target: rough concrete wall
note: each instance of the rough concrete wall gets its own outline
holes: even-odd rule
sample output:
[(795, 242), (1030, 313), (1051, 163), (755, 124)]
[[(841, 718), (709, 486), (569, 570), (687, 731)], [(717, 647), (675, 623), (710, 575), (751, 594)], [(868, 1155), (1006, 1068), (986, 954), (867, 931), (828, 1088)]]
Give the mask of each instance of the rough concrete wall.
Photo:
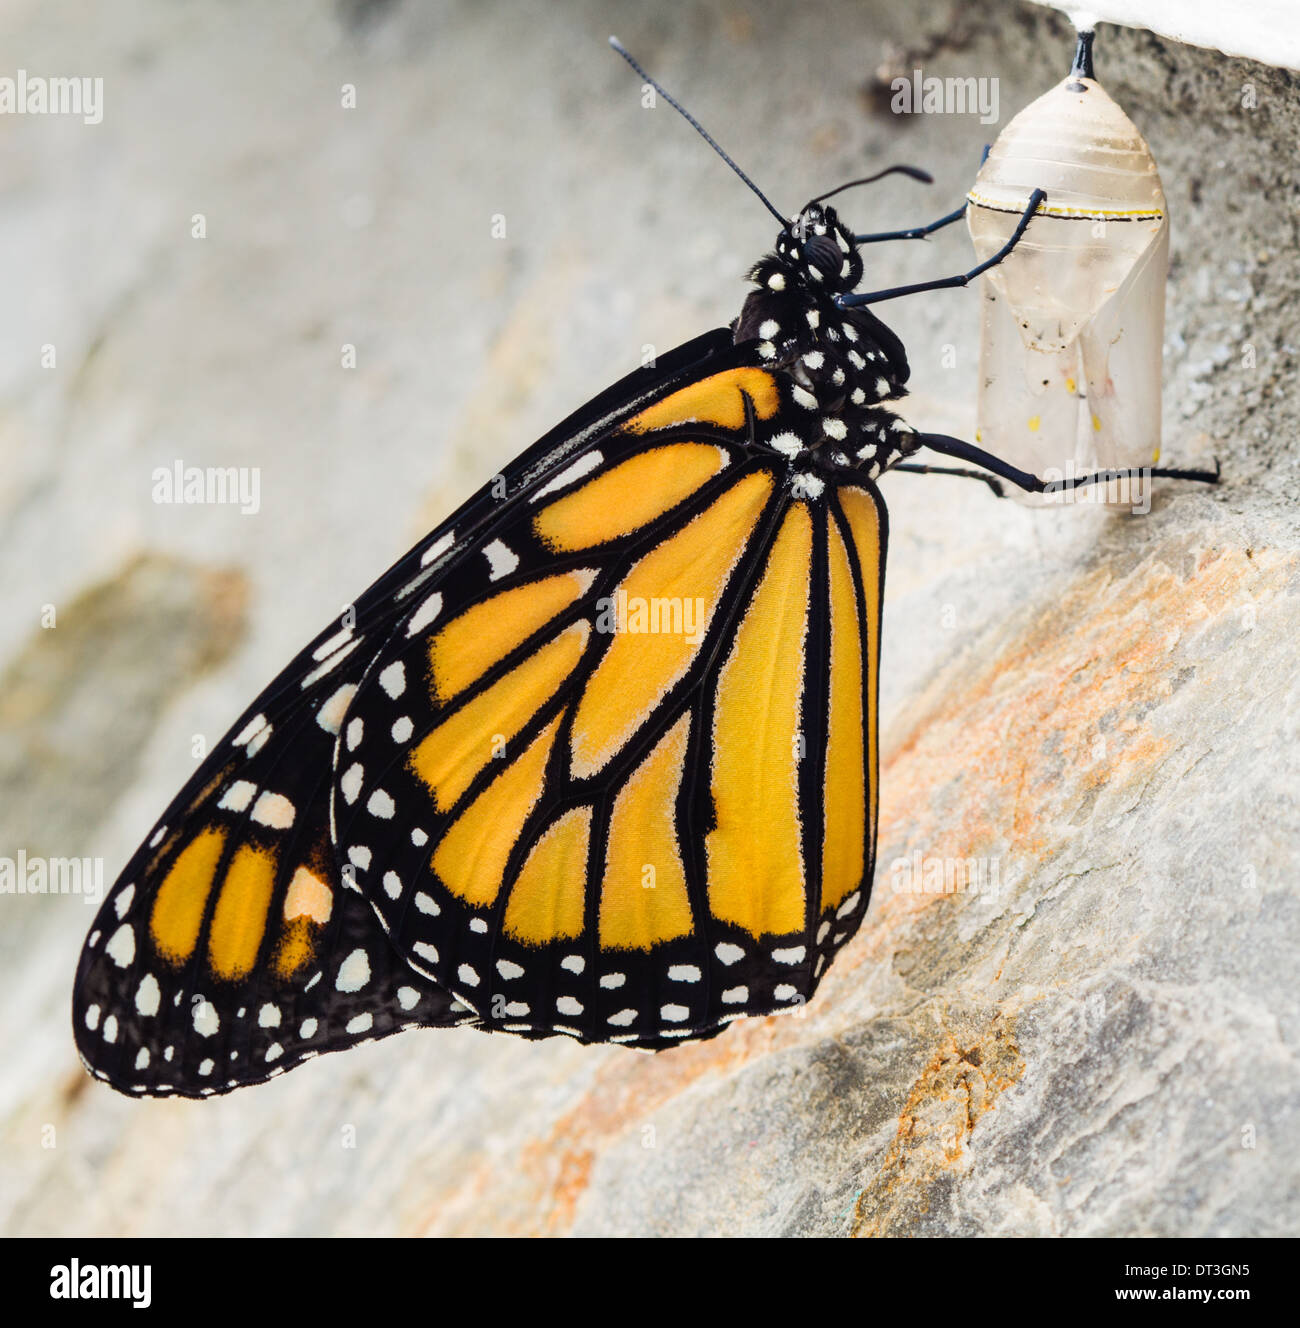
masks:
[[(1294, 76), (1130, 32), (1102, 31), (1097, 72), (1151, 141), (1175, 217), (1166, 371), (1166, 458), (1225, 467), (1216, 492), (1163, 489), (1149, 517), (1022, 509), (957, 480), (894, 476), (883, 690), (882, 872), (866, 924), (801, 1018), (752, 1022), (660, 1056), (431, 1031), (315, 1062), (270, 1085), (207, 1103), (125, 1101), (82, 1076), (67, 1027), (68, 987), (91, 910), (75, 900), (0, 898), (0, 1227), (8, 1233), (1280, 1233), (1297, 1228), (1300, 1004), (1292, 978), (1300, 930), (1297, 684), (1296, 148), (1300, 95)], [(651, 113), (603, 40), (612, 29), (680, 93), (784, 207), (887, 160), (929, 165), (935, 189), (892, 180), (852, 199), (872, 229), (937, 217), (964, 193), (990, 129), (971, 117), (891, 117), (877, 71), (998, 76), (1002, 122), (1059, 76), (1071, 43), (1059, 15), (1010, 3), (615, 4), (171, 5), (11, 4), (2, 22), (11, 66), (106, 77), (103, 124), (2, 117), (1, 593), (0, 853), (97, 854), (110, 878), (190, 769), (193, 734), (213, 739), (287, 656), (431, 523), (553, 421), (642, 358), (735, 315), (743, 267), (771, 241), (767, 215), (664, 107)], [(915, 361), (913, 421), (969, 436), (975, 381), (975, 295), (947, 292), (890, 307)], [(261, 467), (261, 512), (153, 504), (151, 470), (174, 462)], [(982, 861), (998, 888), (944, 895), (896, 892), (890, 864), (911, 856)], [(878, 285), (960, 270), (970, 250), (956, 227), (930, 243), (873, 253)], [(357, 84), (357, 110), (339, 110), (341, 84)]]

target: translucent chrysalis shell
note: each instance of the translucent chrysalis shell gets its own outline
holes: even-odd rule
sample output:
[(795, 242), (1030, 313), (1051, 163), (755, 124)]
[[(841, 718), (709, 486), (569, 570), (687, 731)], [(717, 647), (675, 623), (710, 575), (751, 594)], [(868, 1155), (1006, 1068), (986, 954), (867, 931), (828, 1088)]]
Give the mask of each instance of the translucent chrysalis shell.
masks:
[[(1162, 348), (1169, 245), (1168, 213), (1155, 161), (1134, 124), (1094, 79), (1075, 72), (1016, 116), (996, 140), (968, 196), (968, 224), (977, 256), (984, 261), (1008, 240), (1035, 187), (1044, 189), (1048, 197), (1011, 256), (983, 276), (978, 439), (983, 448), (1040, 475), (1153, 465), (1160, 449)], [(1040, 504), (1051, 499), (1017, 494), (1024, 501)]]

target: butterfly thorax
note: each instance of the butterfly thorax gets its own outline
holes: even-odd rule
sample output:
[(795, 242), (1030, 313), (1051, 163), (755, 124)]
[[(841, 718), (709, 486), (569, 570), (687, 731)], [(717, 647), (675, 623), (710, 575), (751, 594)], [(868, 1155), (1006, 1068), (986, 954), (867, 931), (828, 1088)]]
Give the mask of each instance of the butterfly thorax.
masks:
[(750, 293), (732, 329), (736, 343), (756, 341), (760, 362), (789, 376), (791, 400), (809, 412), (809, 429), (801, 432), (813, 449), (824, 449), (837, 464), (857, 465), (874, 477), (915, 449), (913, 429), (882, 404), (905, 396), (909, 367), (901, 340), (866, 308), (845, 309), (836, 298), (855, 289), (863, 274), (863, 260), (852, 235), (829, 205), (811, 203), (778, 234), (775, 249), (757, 262), (748, 275), (758, 288)]

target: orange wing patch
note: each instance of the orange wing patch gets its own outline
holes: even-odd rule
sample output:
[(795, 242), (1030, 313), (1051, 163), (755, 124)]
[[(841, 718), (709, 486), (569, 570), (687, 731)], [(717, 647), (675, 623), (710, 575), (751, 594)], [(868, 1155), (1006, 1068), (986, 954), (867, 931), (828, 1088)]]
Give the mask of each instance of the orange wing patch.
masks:
[(725, 451), (713, 445), (683, 442), (650, 449), (623, 461), (576, 490), (545, 507), (534, 518), (534, 530), (547, 546), (558, 552), (585, 550), (623, 536), (653, 521), (685, 499), (722, 470), (728, 459)]
[(823, 862), (821, 910), (835, 908), (862, 884), (866, 822), (865, 727), (863, 721), (863, 675), (859, 610), (847, 550), (835, 521), (828, 521), (830, 657), (828, 733), (824, 783)]
[(718, 373), (676, 391), (631, 418), (622, 426), (625, 431), (637, 434), (692, 422), (717, 426), (737, 432), (745, 426), (744, 396), (749, 396), (758, 419), (766, 420), (776, 413), (780, 404), (779, 392), (775, 378), (771, 373), (752, 367), (744, 367)]
[(468, 788), (478, 773), (514, 738), (553, 694), (579, 661), (587, 642), (591, 624), (582, 620), (570, 626), (465, 705), (456, 710), (414, 748), (408, 759), (411, 768), (432, 792), (437, 810), (447, 811)]
[(867, 653), (867, 720), (869, 813), (872, 825), (876, 824), (878, 808), (878, 672), (880, 646), (880, 518), (874, 499), (866, 491), (847, 486), (837, 489), (837, 495), (850, 527), (866, 601), (862, 607)]
[(683, 775), (690, 719), (684, 715), (631, 775), (615, 799), (609, 829), (599, 909), (599, 939), (603, 949), (649, 949), (656, 944), (687, 934), (693, 929), (686, 877), (676, 830), (675, 806)]
[(579, 599), (591, 586), (596, 572), (582, 569), (544, 577), (503, 592), (471, 606), (440, 630), (430, 641), (429, 652), (433, 696), (445, 703), (463, 691), (540, 628)]
[(527, 944), (540, 944), (579, 937), (584, 929), (588, 851), (592, 813), (590, 807), (577, 807), (563, 814), (541, 836), (530, 852), (511, 890), (504, 921), (506, 932)]
[(788, 511), (773, 546), (767, 567), (741, 624), (729, 656), (719, 675), (713, 732), (714, 746), (712, 788), (717, 825), (705, 837), (710, 908), (715, 916), (738, 925), (755, 936), (796, 932), (805, 926), (805, 892), (797, 782), (801, 748), (800, 719), (812, 547), (812, 520), (805, 505), (799, 502)]
[(615, 600), (629, 604), (657, 601), (678, 605), (680, 621), (685, 622), (685, 608), (690, 607), (698, 631), (617, 632), (588, 682), (576, 711), (572, 739), (572, 773), (580, 779), (598, 772), (648, 719), (659, 700), (686, 672), (698, 652), (721, 595), (774, 487), (771, 475), (760, 470), (736, 482), (709, 507), (635, 563), (616, 591)]
[(213, 915), (208, 941), (209, 959), (213, 973), (229, 981), (247, 976), (255, 964), (265, 928), (276, 872), (276, 855), (273, 851), (244, 844), (237, 849), (226, 872)]
[(328, 921), (333, 909), (333, 892), (321, 875), (304, 865), (298, 868), (289, 885), (283, 904), (283, 926), (271, 964), (278, 977), (287, 980), (299, 972), (314, 955), (320, 931)]
[(446, 887), (471, 906), (485, 906), (494, 902), (501, 888), (509, 855), (529, 815), (541, 795), (547, 760), (562, 718), (558, 715), (533, 743), (469, 804), (442, 838), (432, 860), (433, 869)]
[(201, 928), (207, 901), (226, 840), (226, 830), (210, 826), (200, 831), (179, 853), (158, 890), (150, 915), (150, 931), (156, 950), (168, 961), (178, 967), (186, 962), (194, 951)]

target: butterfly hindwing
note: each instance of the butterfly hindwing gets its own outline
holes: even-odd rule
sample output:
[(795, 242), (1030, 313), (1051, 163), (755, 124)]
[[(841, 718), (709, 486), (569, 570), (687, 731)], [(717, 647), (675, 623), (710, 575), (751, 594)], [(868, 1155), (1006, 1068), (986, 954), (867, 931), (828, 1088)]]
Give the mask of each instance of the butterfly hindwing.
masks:
[(732, 1017), (796, 1007), (811, 995), (830, 955), (857, 929), (869, 893), (875, 826), (875, 684), (885, 531), (883, 503), (867, 480), (836, 487), (791, 473), (782, 452), (754, 445), (763, 437), (788, 439), (800, 423), (775, 375), (743, 363), (666, 394), (590, 439), (548, 483), (494, 522), (443, 572), (369, 665), (336, 755), (334, 811), (336, 845), (410, 965), (472, 1007), (485, 1027), (658, 1047), (715, 1031)]

